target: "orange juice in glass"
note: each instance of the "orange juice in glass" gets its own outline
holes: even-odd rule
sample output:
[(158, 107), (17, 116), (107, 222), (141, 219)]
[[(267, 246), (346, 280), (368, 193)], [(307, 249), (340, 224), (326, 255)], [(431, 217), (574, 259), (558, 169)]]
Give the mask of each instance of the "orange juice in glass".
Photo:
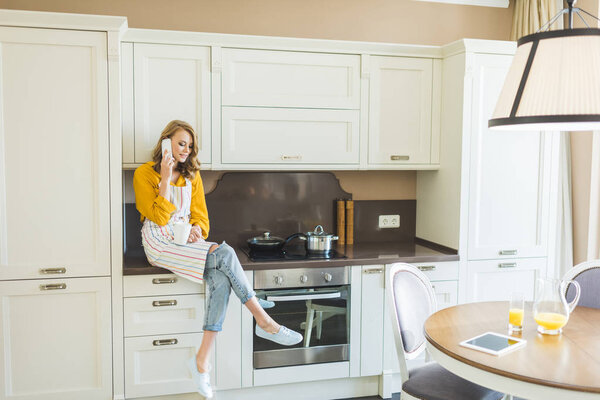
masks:
[(518, 332), (522, 331), (523, 322), (524, 314), (524, 294), (519, 292), (512, 292), (511, 294), (509, 308), (509, 332)]

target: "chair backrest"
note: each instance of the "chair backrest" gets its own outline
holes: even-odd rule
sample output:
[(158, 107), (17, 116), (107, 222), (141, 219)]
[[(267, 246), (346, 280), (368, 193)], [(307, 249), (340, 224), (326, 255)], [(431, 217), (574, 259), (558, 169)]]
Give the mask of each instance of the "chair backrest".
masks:
[(425, 348), (424, 322), (436, 309), (437, 305), (434, 291), (428, 278), (416, 267), (406, 263), (395, 263), (388, 268), (387, 285), (387, 297), (398, 355), (403, 383), (408, 377), (405, 359), (412, 359), (418, 356)]
[[(577, 305), (581, 306), (595, 308), (600, 308), (600, 259), (595, 259), (597, 260), (586, 261), (575, 266), (563, 276), (563, 280), (574, 280), (578, 282), (581, 287), (581, 296)], [(575, 288), (569, 285), (566, 296), (569, 303), (575, 297)]]

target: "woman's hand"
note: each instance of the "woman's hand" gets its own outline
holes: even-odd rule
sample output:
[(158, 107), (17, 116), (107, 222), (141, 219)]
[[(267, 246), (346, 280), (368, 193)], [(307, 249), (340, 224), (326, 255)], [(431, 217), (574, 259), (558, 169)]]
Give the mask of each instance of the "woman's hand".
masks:
[(169, 154), (168, 150), (165, 150), (161, 161), (161, 167), (160, 172), (161, 176), (161, 180), (168, 182), (170, 182), (172, 176), (174, 163), (174, 158)]
[(199, 225), (193, 225), (191, 229), (189, 239), (188, 237), (188, 242), (191, 243), (202, 241), (204, 241), (203, 237), (202, 236), (202, 231)]

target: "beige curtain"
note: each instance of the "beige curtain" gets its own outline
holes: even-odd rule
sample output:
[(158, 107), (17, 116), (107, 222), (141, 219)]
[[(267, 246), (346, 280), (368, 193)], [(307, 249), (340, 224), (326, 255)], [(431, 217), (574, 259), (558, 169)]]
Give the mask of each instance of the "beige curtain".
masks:
[[(558, 13), (557, 0), (515, 0), (513, 19), (511, 34), (511, 40), (517, 41), (520, 37), (534, 33), (554, 16)], [(558, 29), (554, 25), (552, 29)]]

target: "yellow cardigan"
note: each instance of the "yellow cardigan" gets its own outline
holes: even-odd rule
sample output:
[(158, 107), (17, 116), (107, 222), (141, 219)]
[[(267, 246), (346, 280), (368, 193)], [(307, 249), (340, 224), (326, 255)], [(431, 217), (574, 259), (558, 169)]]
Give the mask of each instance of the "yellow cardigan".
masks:
[[(176, 206), (163, 197), (159, 195), (159, 184), (162, 176), (153, 169), (153, 161), (144, 164), (136, 169), (134, 175), (133, 183), (136, 201), (136, 208), (140, 212), (142, 223), (146, 217), (162, 227), (167, 224), (170, 218), (172, 213), (176, 210)], [(210, 226), (202, 181), (199, 173), (196, 173), (191, 182), (192, 186), (192, 190), (190, 224), (200, 226), (203, 238), (207, 239)], [(171, 185), (180, 186), (186, 186), (185, 178), (180, 176), (175, 184), (171, 183)]]

